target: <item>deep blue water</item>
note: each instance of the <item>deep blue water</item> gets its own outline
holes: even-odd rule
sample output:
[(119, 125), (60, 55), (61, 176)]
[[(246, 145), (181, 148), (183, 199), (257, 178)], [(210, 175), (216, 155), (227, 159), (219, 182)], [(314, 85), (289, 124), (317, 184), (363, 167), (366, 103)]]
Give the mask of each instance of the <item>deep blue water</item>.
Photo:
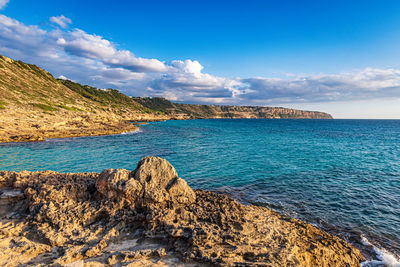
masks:
[(400, 121), (390, 120), (239, 120), (200, 120), (155, 122), (144, 126), (136, 133), (121, 135), (50, 140), (45, 142), (33, 143), (4, 144), (0, 146), (0, 170), (52, 170), (64, 172), (101, 171), (106, 168), (124, 168), (133, 170), (142, 157), (152, 155), (166, 158), (174, 165), (180, 176), (186, 179), (192, 187), (227, 191), (243, 201), (261, 204), (321, 226), (350, 240), (362, 234), (377, 245), (386, 247), (396, 253), (400, 253)]

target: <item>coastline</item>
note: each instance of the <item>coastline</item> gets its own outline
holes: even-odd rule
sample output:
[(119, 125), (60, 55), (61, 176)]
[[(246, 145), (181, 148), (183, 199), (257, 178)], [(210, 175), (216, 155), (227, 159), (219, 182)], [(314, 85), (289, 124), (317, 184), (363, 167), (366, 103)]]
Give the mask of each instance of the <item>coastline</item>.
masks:
[[(169, 118), (152, 119), (132, 120), (122, 121), (115, 123), (101, 124), (93, 123), (94, 127), (86, 125), (78, 125), (74, 127), (47, 130), (40, 130), (40, 128), (46, 128), (46, 126), (41, 126), (36, 129), (26, 127), (25, 130), (21, 129), (7, 129), (7, 131), (16, 131), (15, 136), (0, 132), (0, 143), (40, 142), (45, 141), (48, 139), (63, 138), (98, 136), (114, 135), (137, 131), (141, 126), (150, 122), (160, 122), (170, 120), (184, 120), (207, 119), (227, 119), (231, 120), (240, 119), (276, 119), (283, 120), (280, 118), (222, 118), (218, 117), (206, 118), (181, 118), (171, 117)], [(291, 118), (287, 120), (296, 120), (303, 119), (305, 118)], [(316, 120), (327, 120), (329, 119), (319, 118)], [(68, 123), (63, 123), (64, 125)]]
[[(50, 171), (38, 172), (0, 172), (0, 181), (2, 210), (0, 254), (7, 255), (26, 264), (50, 263), (66, 264), (79, 261), (88, 264), (144, 263), (152, 264), (173, 262), (177, 264), (210, 264), (228, 266), (244, 264), (268, 264), (272, 266), (293, 265), (311, 266), (322, 265), (358, 266), (365, 259), (358, 250), (339, 238), (325, 232), (314, 226), (263, 207), (241, 204), (225, 195), (203, 190), (192, 190), (183, 179), (179, 178), (174, 168), (165, 160), (153, 157), (146, 157), (140, 161), (135, 171), (131, 172), (123, 169), (105, 170), (101, 173), (58, 173)], [(13, 244), (19, 244), (19, 249), (12, 249)], [(0, 257), (3, 261), (7, 262), (8, 257)]]
[(54, 130), (47, 132), (39, 132), (30, 130), (14, 135), (8, 137), (4, 136), (0, 136), (0, 143), (26, 142), (39, 142), (47, 140), (45, 139), (64, 138), (80, 137), (95, 136), (100, 136), (120, 134), (128, 132), (137, 131), (140, 126), (132, 123), (124, 122), (113, 125), (109, 125), (102, 128), (88, 128), (84, 129), (80, 128), (66, 129)]
[[(316, 223), (312, 220), (308, 220), (308, 217), (303, 217), (288, 215), (306, 222), (311, 223), (324, 231), (342, 238), (351, 244), (357, 247), (356, 248), (360, 249), (363, 254), (368, 260), (361, 266), (370, 266), (369, 263), (371, 263), (371, 266), (376, 266), (372, 264), (383, 264), (392, 262), (396, 263), (388, 266), (397, 266), (398, 262), (397, 256), (398, 254), (398, 250), (391, 250), (395, 247), (391, 246), (385, 246), (385, 243), (381, 243), (382, 240), (376, 239), (374, 236), (368, 235), (368, 232), (364, 232), (366, 237), (370, 240), (373, 245), (369, 245), (361, 244), (359, 238), (349, 238), (346, 234), (348, 230), (338, 228), (337, 231), (331, 231), (331, 229), (327, 228), (320, 224)], [(90, 170), (98, 172), (112, 165), (103, 165), (102, 168)], [(92, 140), (96, 140), (98, 138), (89, 138), (81, 141), (82, 144), (88, 141)], [(65, 172), (71, 171), (73, 169), (58, 169), (58, 171)], [(16, 170), (21, 171), (24, 169), (18, 168), (7, 168), (11, 171)], [(40, 170), (53, 169), (51, 165), (47, 165), (45, 169)], [(127, 166), (123, 166), (128, 169), (133, 169), (135, 166)], [(168, 158), (177, 164), (181, 162)], [(39, 168), (32, 168), (31, 166), (30, 170), (33, 171)], [(76, 171), (86, 171), (84, 168), (79, 170), (73, 170)], [(224, 121), (230, 124), (229, 120), (231, 119), (227, 119)], [(74, 168), (74, 166), (70, 164), (70, 168)], [(283, 122), (283, 124), (287, 124), (290, 122)], [(158, 127), (163, 127), (161, 123)], [(193, 178), (192, 176), (188, 175), (186, 176)], [(339, 233), (342, 229), (343, 233)], [(40, 143), (36, 145), (41, 146)], [(280, 120), (274, 120), (277, 122)], [(337, 121), (343, 121), (342, 119)], [(300, 124), (304, 124), (301, 121)], [(315, 124), (312, 121), (311, 124)], [(235, 195), (234, 199), (237, 199)], [(317, 212), (312, 214), (318, 214)], [(259, 119), (255, 119), (254, 122), (257, 120)], [(193, 123), (198, 123), (197, 121)], [(146, 154), (151, 154), (150, 152)], [(280, 199), (279, 197), (275, 199)], [(252, 203), (251, 201), (247, 203)], [(211, 122), (212, 120), (208, 121)], [(386, 252), (385, 247), (387, 250)], [(285, 212), (282, 213), (285, 214)], [(341, 234), (344, 233), (344, 235)]]
[(48, 72), (34, 65), (14, 60), (0, 55), (0, 76), (2, 80), (0, 87), (0, 143), (13, 142), (33, 142), (42, 141), (48, 138), (65, 138), (81, 136), (94, 136), (118, 134), (136, 129), (130, 122), (135, 121), (145, 121), (228, 118), (277, 118), (332, 119), (331, 114), (317, 111), (309, 111), (278, 107), (253, 106), (204, 105), (176, 103), (160, 97), (135, 97), (126, 95), (114, 89), (99, 89), (88, 85), (84, 85), (68, 80), (56, 79)]

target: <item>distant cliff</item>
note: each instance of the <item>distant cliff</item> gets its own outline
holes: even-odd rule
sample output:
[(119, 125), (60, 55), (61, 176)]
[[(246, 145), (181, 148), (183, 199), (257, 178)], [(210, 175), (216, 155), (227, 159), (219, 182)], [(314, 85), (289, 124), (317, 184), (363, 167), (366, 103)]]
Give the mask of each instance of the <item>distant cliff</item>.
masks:
[(130, 121), (143, 121), (177, 119), (224, 118), (301, 118), (332, 119), (329, 114), (321, 112), (305, 111), (276, 107), (225, 106), (207, 105), (196, 105), (175, 103), (163, 98), (133, 97), (125, 95), (114, 89), (100, 89), (66, 80), (55, 79), (50, 73), (34, 65), (14, 60), (0, 55), (0, 142), (25, 141), (38, 141), (46, 138), (79, 136), (112, 134), (135, 130), (136, 126)]
[(213, 105), (204, 105), (184, 104), (174, 103), (166, 99), (157, 97), (153, 98), (145, 97), (133, 97), (134, 100), (147, 108), (161, 112), (173, 116), (186, 116), (190, 118), (256, 118), (291, 119), (332, 119), (331, 115), (323, 112), (311, 111), (307, 111), (278, 107), (247, 106), (235, 106)]

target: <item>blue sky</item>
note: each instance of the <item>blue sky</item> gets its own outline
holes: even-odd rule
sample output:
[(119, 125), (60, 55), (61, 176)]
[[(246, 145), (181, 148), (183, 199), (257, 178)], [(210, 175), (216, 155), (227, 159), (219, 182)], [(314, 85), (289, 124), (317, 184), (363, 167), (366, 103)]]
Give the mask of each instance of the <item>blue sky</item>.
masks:
[(113, 87), (131, 95), (164, 96), (172, 100), (195, 103), (254, 105), (275, 105), (307, 109), (317, 109), (332, 113), (335, 117), (356, 118), (400, 118), (400, 49), (400, 1), (188, 1), (52, 1), (0, 0), (0, 53), (15, 59), (21, 59), (44, 67), (55, 75), (101, 87)]

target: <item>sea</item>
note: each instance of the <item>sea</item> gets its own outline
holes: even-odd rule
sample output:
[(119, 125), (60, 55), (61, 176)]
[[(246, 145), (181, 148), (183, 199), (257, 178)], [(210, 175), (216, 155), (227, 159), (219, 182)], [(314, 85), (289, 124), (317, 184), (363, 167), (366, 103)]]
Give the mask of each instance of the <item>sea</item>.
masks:
[(106, 136), (51, 139), (44, 142), (0, 144), (0, 170), (22, 171), (51, 170), (62, 172), (99, 172), (107, 168), (135, 169), (138, 161), (145, 156), (155, 156), (166, 158), (176, 169), (180, 177), (184, 178), (191, 187), (227, 193), (243, 203), (261, 205), (303, 220), (341, 237), (362, 250), (369, 258), (362, 266), (399, 266), (400, 248), (400, 120), (381, 120), (243, 119), (206, 119), (194, 120), (153, 122), (142, 126), (135, 132)]

